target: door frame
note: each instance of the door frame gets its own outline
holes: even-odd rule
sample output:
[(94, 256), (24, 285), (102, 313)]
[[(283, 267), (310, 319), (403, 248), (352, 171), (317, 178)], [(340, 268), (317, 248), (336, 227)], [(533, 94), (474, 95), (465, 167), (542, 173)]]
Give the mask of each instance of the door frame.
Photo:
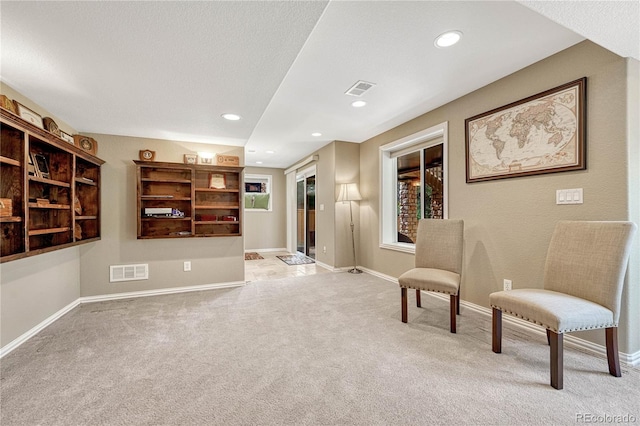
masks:
[[(306, 179), (307, 177), (314, 176), (316, 177), (316, 198), (318, 190), (317, 168), (315, 163), (313, 165), (292, 173), (287, 174), (287, 250), (291, 253), (297, 253), (297, 182), (301, 179)], [(316, 219), (316, 227), (317, 225), (317, 217)], [(306, 198), (305, 200), (305, 207), (306, 205)]]

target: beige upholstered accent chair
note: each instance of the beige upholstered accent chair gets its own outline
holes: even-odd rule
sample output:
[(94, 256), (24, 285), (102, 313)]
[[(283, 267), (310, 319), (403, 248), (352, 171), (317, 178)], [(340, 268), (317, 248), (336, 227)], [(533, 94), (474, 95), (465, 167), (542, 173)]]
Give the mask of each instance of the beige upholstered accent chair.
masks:
[(407, 323), (408, 318), (407, 299), (407, 288), (416, 289), (417, 307), (421, 307), (420, 291), (427, 291), (444, 293), (450, 295), (450, 333), (456, 333), (456, 314), (459, 314), (459, 294), (462, 270), (463, 250), (463, 237), (464, 227), (463, 220), (443, 219), (423, 219), (419, 222), (415, 254), (415, 268), (403, 273), (398, 279), (401, 290), (402, 322)]
[(557, 389), (563, 389), (563, 334), (569, 332), (605, 328), (607, 354), (610, 374), (617, 377), (621, 375), (618, 352), (617, 333), (623, 285), (633, 235), (637, 226), (630, 222), (609, 222), (563, 221), (557, 224), (549, 245), (544, 272), (544, 289), (520, 289), (496, 292), (490, 295), (490, 303), (493, 309), (493, 327), (492, 348), (495, 353), (501, 353), (502, 311), (542, 326), (547, 329), (547, 337), (550, 348), (550, 385)]

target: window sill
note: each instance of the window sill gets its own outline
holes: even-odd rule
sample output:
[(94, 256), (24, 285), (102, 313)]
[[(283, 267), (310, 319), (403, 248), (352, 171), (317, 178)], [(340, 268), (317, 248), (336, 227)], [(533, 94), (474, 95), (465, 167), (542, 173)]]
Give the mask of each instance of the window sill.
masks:
[(396, 243), (381, 243), (379, 246), (380, 248), (385, 249), (403, 252), (406, 253), (415, 254), (415, 244), (404, 243), (400, 243), (398, 242)]

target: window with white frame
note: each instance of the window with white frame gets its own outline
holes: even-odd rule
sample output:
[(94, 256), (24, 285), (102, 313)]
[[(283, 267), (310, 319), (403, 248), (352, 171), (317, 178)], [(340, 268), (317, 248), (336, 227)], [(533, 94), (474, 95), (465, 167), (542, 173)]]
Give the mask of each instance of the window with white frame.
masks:
[(272, 175), (245, 174), (244, 179), (244, 202), (245, 210), (260, 211), (272, 211)]
[(380, 247), (390, 249), (414, 253), (418, 222), (422, 218), (444, 219), (448, 217), (448, 186), (447, 175), (448, 165), (447, 132), (448, 126), (445, 122), (380, 147), (380, 165), (381, 169), (380, 194)]

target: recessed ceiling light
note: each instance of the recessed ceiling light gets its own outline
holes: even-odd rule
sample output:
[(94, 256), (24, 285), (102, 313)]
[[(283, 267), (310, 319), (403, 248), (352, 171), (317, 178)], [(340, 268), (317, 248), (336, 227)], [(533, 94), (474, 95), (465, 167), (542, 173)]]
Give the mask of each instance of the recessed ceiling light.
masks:
[(256, 150), (254, 149), (251, 149), (247, 150), (247, 153), (252, 153), (250, 154), (256, 153)]
[(362, 100), (357, 100), (359, 101), (353, 101), (351, 105), (356, 108), (359, 108), (364, 106), (368, 103), (367, 102)]
[(310, 135), (314, 137), (318, 137), (322, 136), (322, 134), (318, 132), (315, 132)]
[(239, 115), (231, 113), (224, 113), (226, 114), (222, 114), (222, 117), (228, 120), (232, 121), (236, 121), (241, 119), (241, 117)]
[(263, 162), (261, 161), (256, 161), (256, 164), (263, 164)]
[(264, 151), (268, 154), (273, 154), (276, 152), (272, 150), (266, 150), (268, 151)]
[(452, 46), (460, 40), (462, 36), (462, 32), (456, 30), (452, 31), (449, 31), (442, 34), (437, 37), (434, 42), (435, 46), (439, 48), (443, 48)]

